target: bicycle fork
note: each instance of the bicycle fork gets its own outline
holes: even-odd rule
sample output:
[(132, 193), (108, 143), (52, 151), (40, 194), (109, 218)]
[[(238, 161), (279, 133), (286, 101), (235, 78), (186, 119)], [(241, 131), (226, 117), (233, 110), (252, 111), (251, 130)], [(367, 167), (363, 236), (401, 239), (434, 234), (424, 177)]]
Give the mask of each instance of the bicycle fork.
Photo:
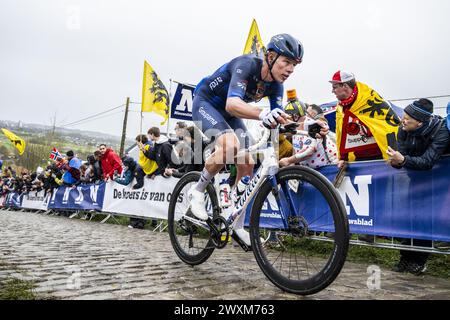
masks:
[[(279, 212), (281, 216), (284, 228), (289, 231), (290, 227), (289, 218), (292, 217), (292, 213), (295, 212), (295, 205), (293, 199), (290, 194), (289, 187), (287, 183), (281, 183), (281, 190), (278, 189), (278, 182), (275, 175), (271, 175), (267, 178), (271, 184), (272, 188), (272, 193), (275, 199), (278, 206)], [(283, 200), (281, 195), (283, 195), (285, 199)]]

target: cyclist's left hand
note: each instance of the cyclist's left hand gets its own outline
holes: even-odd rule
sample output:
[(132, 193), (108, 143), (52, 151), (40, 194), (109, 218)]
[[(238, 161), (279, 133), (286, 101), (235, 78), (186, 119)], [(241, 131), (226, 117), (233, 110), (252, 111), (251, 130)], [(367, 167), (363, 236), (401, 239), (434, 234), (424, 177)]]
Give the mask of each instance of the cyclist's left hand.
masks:
[(289, 116), (281, 109), (280, 108), (276, 108), (272, 110), (270, 110), (266, 109), (262, 110), (259, 116), (260, 120), (262, 120), (264, 124), (268, 127), (272, 128), (276, 128), (278, 124), (283, 124), (281, 125), (288, 123)]

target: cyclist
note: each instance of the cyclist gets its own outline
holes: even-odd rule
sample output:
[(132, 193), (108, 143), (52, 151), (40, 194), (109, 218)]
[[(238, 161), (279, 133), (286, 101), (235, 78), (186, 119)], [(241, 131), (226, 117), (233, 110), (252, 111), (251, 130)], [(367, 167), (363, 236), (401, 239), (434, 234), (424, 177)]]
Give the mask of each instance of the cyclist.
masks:
[[(196, 124), (208, 138), (215, 137), (215, 151), (206, 161), (205, 167), (198, 182), (189, 190), (188, 195), (191, 210), (196, 218), (207, 221), (208, 217), (205, 207), (204, 191), (211, 180), (224, 166), (226, 162), (230, 161), (230, 156), (234, 159), (239, 149), (248, 147), (248, 141), (247, 130), (242, 119), (262, 120), (266, 126), (274, 128), (279, 124), (287, 124), (288, 115), (282, 111), (283, 83), (293, 72), (295, 67), (302, 62), (304, 50), (302, 44), (289, 34), (281, 34), (273, 36), (267, 46), (267, 51), (262, 58), (251, 55), (242, 55), (232, 60), (221, 67), (211, 75), (201, 80), (194, 91), (193, 110), (193, 120)], [(254, 163), (247, 153), (242, 159), (237, 159), (237, 174), (236, 181), (240, 181), (242, 176), (252, 176)], [(270, 109), (263, 109), (250, 105), (249, 102), (257, 102), (264, 97), (268, 97), (270, 102)], [(249, 245), (248, 234), (241, 236), (239, 230), (234, 231)]]

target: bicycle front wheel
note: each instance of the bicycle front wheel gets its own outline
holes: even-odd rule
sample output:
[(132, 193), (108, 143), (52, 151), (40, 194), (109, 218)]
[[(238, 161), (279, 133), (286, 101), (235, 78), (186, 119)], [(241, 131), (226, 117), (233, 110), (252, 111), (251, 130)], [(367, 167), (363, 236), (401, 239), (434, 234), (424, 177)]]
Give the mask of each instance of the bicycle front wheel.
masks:
[[(190, 172), (182, 177), (175, 187), (170, 199), (168, 217), (168, 228), (171, 242), (174, 249), (179, 258), (184, 262), (190, 265), (197, 265), (206, 261), (214, 251), (215, 246), (210, 237), (210, 231), (206, 229), (182, 218), (186, 215), (194, 216), (188, 212), (190, 204), (187, 196), (189, 188), (199, 180), (200, 176), (200, 172)], [(219, 216), (219, 206), (217, 197), (213, 184), (208, 184), (205, 194), (206, 209), (211, 219), (215, 218)]]
[(337, 191), (327, 178), (318, 172), (309, 168), (298, 166), (281, 169), (276, 176), (267, 178), (256, 195), (251, 214), (250, 225), (250, 236), (253, 250), (256, 260), (263, 272), (269, 279), (273, 283), (284, 291), (304, 295), (314, 294), (330, 285), (338, 275), (345, 262), (349, 243), (349, 233), (345, 207)]

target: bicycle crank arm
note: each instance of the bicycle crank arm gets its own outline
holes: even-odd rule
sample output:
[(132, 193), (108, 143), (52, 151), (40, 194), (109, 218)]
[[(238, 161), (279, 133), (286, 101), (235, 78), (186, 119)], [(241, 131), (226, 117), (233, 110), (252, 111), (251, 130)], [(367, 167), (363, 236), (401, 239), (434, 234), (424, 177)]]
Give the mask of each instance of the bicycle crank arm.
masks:
[[(210, 230), (210, 228), (208, 224), (204, 221), (191, 217), (187, 216), (185, 216), (182, 218), (192, 223), (197, 226), (201, 227), (207, 230)], [(208, 221), (210, 220), (209, 218)]]
[(239, 246), (246, 252), (252, 251), (252, 250), (251, 246), (249, 246), (244, 242), (233, 232), (231, 235), (231, 238), (238, 243)]

